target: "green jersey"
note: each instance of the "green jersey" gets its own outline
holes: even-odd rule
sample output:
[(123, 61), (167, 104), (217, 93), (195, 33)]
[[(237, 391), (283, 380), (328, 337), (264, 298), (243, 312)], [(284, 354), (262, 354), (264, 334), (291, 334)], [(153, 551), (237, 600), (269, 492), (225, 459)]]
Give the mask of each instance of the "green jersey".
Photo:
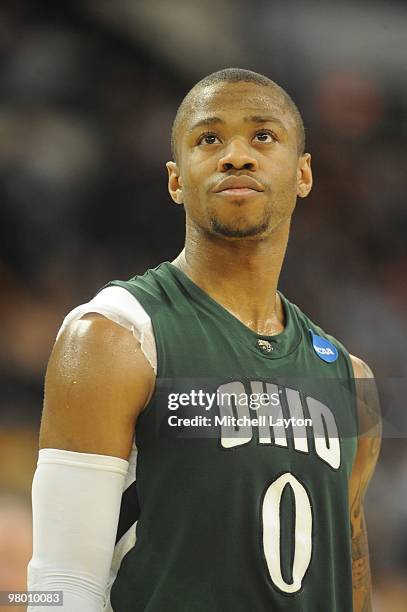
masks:
[(114, 612), (349, 612), (353, 610), (348, 485), (357, 446), (357, 417), (352, 366), (348, 353), (340, 343), (314, 324), (280, 293), (285, 315), (284, 332), (273, 336), (259, 336), (210, 297), (177, 268), (168, 262), (128, 281), (112, 281), (134, 295), (151, 318), (157, 350), (157, 379), (153, 397), (138, 419), (135, 436), (138, 453), (135, 482), (124, 492), (116, 541), (130, 528), (136, 530), (135, 545), (124, 555), (109, 594)]

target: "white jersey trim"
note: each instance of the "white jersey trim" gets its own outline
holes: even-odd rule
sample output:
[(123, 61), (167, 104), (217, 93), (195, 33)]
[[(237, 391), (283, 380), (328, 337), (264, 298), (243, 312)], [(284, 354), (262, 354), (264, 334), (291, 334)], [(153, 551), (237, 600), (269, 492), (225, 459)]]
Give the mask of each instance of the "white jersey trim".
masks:
[[(122, 536), (115, 546), (110, 569), (108, 582), (106, 592), (106, 602), (103, 612), (113, 612), (110, 601), (110, 591), (115, 580), (122, 561), (125, 555), (135, 546), (136, 540), (136, 532), (137, 520)], [(137, 458), (137, 448), (134, 441), (128, 460), (129, 466), (124, 486), (123, 493), (136, 480)]]

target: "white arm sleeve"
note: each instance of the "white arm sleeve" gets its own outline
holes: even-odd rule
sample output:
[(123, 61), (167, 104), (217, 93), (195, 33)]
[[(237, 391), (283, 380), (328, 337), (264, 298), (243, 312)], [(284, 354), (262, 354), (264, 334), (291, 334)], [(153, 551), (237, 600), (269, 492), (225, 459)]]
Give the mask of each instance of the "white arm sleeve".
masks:
[[(41, 449), (39, 453), (39, 458), (32, 486), (33, 528), (33, 555), (28, 565), (28, 591), (63, 591), (63, 606), (57, 609), (66, 612), (101, 612), (105, 607), (109, 574), (115, 542), (122, 494), (129, 463), (122, 458), (54, 449)], [(49, 607), (32, 605), (27, 612), (49, 612)]]
[(100, 314), (131, 331), (135, 337), (140, 343), (142, 351), (152, 367), (155, 373), (157, 372), (157, 364), (156, 345), (150, 316), (148, 314), (137, 299), (127, 290), (118, 286), (110, 286), (102, 290), (90, 301), (75, 308), (66, 316), (58, 333), (57, 338), (69, 323), (79, 319), (87, 313), (95, 312)]

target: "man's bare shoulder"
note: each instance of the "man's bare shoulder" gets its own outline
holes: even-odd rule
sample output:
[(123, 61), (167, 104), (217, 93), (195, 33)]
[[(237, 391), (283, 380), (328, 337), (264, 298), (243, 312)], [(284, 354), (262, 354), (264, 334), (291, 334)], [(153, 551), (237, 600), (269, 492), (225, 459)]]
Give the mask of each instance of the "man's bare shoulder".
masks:
[(360, 358), (351, 354), (350, 353), (350, 357), (352, 364), (355, 378), (360, 378), (373, 379), (374, 375), (369, 365)]
[(371, 368), (365, 361), (351, 354), (350, 356), (353, 368), (357, 398), (358, 413), (359, 421), (359, 435), (368, 435), (376, 437), (381, 434), (381, 414), (379, 396), (375, 378)]
[(81, 318), (67, 325), (53, 347), (46, 373), (44, 405), (40, 436), (40, 448), (61, 448), (82, 452), (105, 454), (127, 458), (132, 444), (135, 424), (138, 416), (148, 402), (154, 389), (155, 375), (132, 332), (97, 313), (88, 313)]

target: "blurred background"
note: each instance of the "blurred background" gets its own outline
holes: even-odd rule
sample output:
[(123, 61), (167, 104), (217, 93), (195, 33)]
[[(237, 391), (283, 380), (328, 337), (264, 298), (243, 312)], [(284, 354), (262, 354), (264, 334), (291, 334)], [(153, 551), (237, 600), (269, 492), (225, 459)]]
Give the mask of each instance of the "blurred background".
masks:
[(54, 338), (66, 312), (91, 298), (102, 285), (114, 278), (127, 278), (174, 257), (183, 247), (184, 211), (173, 205), (167, 193), (165, 163), (170, 157), (170, 129), (177, 107), (190, 87), (208, 73), (231, 65), (262, 72), (286, 88), (302, 111), (307, 131), (307, 150), (312, 153), (315, 183), (311, 197), (298, 203), (280, 289), (331, 334), (340, 338), (350, 351), (369, 362), (379, 381), (386, 427), (382, 453), (366, 502), (376, 612), (407, 611), (407, 426), (402, 403), (406, 380), (407, 212), (405, 197), (407, 182), (407, 93), (406, 60), (407, 5), (401, 1), (284, 2), (277, 6), (265, 0), (249, 3), (238, 0), (145, 0), (95, 0), (64, 2), (2, 0), (0, 7), (0, 362), (0, 590), (25, 589), (25, 567), (31, 555), (30, 487), (36, 461), (44, 372)]

